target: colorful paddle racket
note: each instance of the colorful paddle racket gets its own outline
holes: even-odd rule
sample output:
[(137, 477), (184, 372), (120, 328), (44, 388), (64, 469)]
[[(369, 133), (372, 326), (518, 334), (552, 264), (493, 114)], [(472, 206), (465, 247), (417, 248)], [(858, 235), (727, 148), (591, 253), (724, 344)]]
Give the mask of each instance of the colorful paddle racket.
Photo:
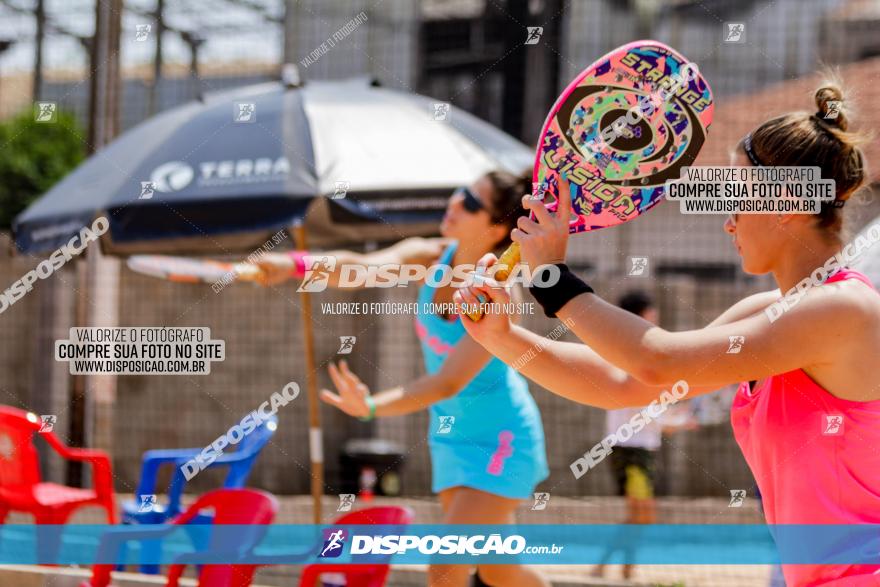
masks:
[[(570, 233), (592, 231), (630, 221), (653, 207), (664, 198), (666, 180), (678, 178), (682, 167), (692, 165), (703, 144), (713, 116), (714, 106), (711, 89), (696, 67), (671, 48), (659, 42), (647, 40), (630, 43), (607, 54), (580, 73), (562, 93), (548, 114), (539, 137), (533, 173), (533, 197), (542, 198), (548, 210), (556, 211), (558, 197), (569, 197), (573, 203)], [(500, 269), (493, 275), (500, 281), (505, 280), (520, 259), (519, 245), (515, 242), (499, 258)], [(468, 314), (474, 320), (479, 320), (483, 314)]]
[(200, 260), (182, 257), (154, 255), (136, 255), (129, 257), (127, 263), (128, 267), (134, 271), (147, 275), (176, 282), (195, 283), (208, 283), (213, 284), (219, 282), (227, 283), (234, 280), (249, 281), (258, 281), (262, 274), (258, 266), (247, 263), (230, 263), (208, 260)]

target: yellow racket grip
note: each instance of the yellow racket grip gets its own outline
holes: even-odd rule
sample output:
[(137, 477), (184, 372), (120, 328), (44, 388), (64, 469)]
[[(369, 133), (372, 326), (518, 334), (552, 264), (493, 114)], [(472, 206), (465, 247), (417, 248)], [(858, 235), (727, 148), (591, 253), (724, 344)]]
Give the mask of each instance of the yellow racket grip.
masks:
[[(513, 269), (520, 261), (520, 247), (518, 243), (514, 242), (502, 253), (495, 265), (501, 267), (495, 272), (494, 277), (497, 281), (501, 282), (506, 281)], [(483, 317), (483, 313), (479, 310), (467, 314), (468, 318), (475, 322), (479, 321)]]

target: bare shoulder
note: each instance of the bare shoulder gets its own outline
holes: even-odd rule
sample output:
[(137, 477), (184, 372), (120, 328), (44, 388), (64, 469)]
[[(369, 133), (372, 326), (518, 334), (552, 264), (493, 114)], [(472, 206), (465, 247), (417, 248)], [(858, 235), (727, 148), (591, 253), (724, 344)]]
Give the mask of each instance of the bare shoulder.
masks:
[(819, 287), (814, 287), (807, 291), (803, 298), (812, 304), (819, 305), (852, 318), (880, 321), (880, 293), (858, 279), (848, 279), (824, 284)]
[(834, 339), (838, 344), (831, 345), (840, 348), (850, 346), (850, 350), (876, 348), (880, 345), (880, 295), (866, 284), (858, 280), (850, 279), (810, 288), (799, 296), (787, 295), (776, 304), (777, 325), (799, 334), (804, 337), (819, 337), (827, 343)]
[(859, 280), (849, 279), (812, 288), (790, 313), (791, 324), (806, 323), (813, 327), (799, 331), (798, 340), (807, 341), (812, 337), (813, 343), (823, 348), (823, 357), (804, 370), (825, 389), (839, 398), (856, 401), (868, 401), (880, 399), (878, 388), (880, 380), (873, 360), (880, 348), (880, 295), (869, 286)]

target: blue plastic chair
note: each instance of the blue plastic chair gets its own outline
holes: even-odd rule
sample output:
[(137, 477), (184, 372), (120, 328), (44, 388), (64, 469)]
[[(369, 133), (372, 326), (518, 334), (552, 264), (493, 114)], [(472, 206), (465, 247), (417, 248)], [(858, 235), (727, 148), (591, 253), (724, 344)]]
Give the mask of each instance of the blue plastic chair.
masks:
[[(195, 448), (150, 450), (144, 453), (139, 484), (137, 488), (136, 499), (122, 503), (122, 516), (121, 520), (123, 524), (162, 524), (182, 513), (181, 500), (187, 481), (181, 469), (182, 465), (203, 451), (204, 447)], [(254, 464), (261, 451), (278, 429), (277, 416), (273, 415), (247, 435), (234, 447), (230, 446), (224, 449), (224, 453), (202, 470), (227, 466), (229, 470), (222, 488), (229, 489), (243, 488)], [(140, 496), (156, 495), (157, 473), (164, 464), (174, 466), (174, 472), (167, 491), (168, 500), (166, 504), (152, 503), (149, 508), (144, 508)], [(212, 514), (197, 514), (189, 523), (200, 525), (213, 523)], [(160, 569), (156, 564), (141, 564), (140, 572), (148, 574), (158, 574)]]

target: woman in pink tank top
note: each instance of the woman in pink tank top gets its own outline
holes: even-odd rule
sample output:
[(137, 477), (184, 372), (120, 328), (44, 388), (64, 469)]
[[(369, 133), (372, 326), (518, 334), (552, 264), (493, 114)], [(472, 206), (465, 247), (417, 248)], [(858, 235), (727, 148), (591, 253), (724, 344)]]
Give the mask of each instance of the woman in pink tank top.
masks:
[[(866, 277), (845, 267), (847, 259), (880, 239), (880, 224), (867, 232), (871, 238), (843, 246), (842, 206), (865, 182), (864, 158), (855, 134), (848, 132), (847, 110), (838, 84), (828, 83), (816, 92), (817, 113), (797, 112), (769, 119), (737, 144), (734, 165), (755, 167), (810, 166), (821, 168), (821, 178), (835, 180), (835, 200), (823, 202), (818, 214), (737, 214), (723, 225), (742, 259), (745, 273), (773, 275), (780, 290), (755, 294), (735, 304), (704, 328), (685, 332), (669, 332), (602, 300), (564, 265), (569, 203), (562, 197), (557, 215), (545, 211), (540, 203), (524, 198), (524, 205), (536, 214), (535, 222), (522, 217), (511, 237), (521, 245), (523, 259), (534, 270), (542, 264), (556, 264), (562, 276), (557, 285), (532, 292), (547, 315), (559, 317), (586, 345), (549, 341), (494, 313), (475, 323), (463, 319), (470, 335), (491, 352), (550, 391), (575, 401), (608, 409), (643, 406), (656, 402), (671, 385), (693, 397), (741, 381), (731, 412), (734, 434), (761, 491), (768, 524), (880, 524), (880, 369), (876, 369), (880, 339), (880, 297)], [(834, 585), (845, 586), (880, 585), (880, 555), (864, 564), (782, 565), (788, 586)], [(507, 293), (492, 281), (457, 293), (457, 301), (474, 304), (478, 293), (505, 304)], [(544, 349), (528, 361), (519, 361), (531, 347)]]

